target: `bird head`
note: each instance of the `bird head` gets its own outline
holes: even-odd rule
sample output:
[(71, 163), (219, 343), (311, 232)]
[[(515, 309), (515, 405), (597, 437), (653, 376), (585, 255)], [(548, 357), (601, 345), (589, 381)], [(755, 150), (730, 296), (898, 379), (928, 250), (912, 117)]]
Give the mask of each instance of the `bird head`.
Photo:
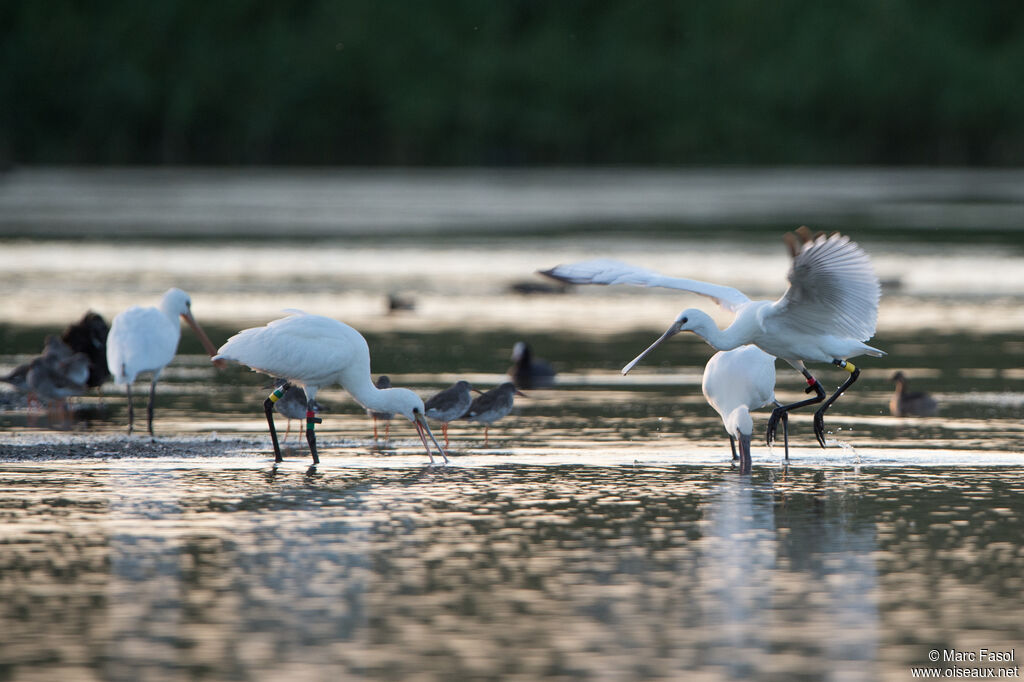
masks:
[(745, 435), (749, 442), (753, 429), (753, 421), (747, 406), (741, 405), (735, 409), (723, 418), (724, 425), (728, 433), (739, 440)]
[[(171, 288), (164, 294), (161, 304), (161, 309), (170, 316), (181, 316), (194, 332), (207, 352), (212, 358), (217, 355), (217, 350), (191, 313), (191, 297), (183, 290), (176, 288)], [(221, 359), (215, 359), (212, 363), (220, 369), (226, 366), (226, 362)]]
[(626, 374), (638, 363), (662, 343), (681, 332), (688, 331), (701, 334), (708, 324), (714, 324), (710, 316), (698, 309), (691, 308), (681, 312), (662, 336), (660, 337), (646, 349), (623, 368), (622, 374)]
[(512, 360), (517, 362), (524, 358), (529, 356), (530, 350), (528, 345), (524, 341), (519, 341), (514, 346), (511, 357)]
[(443, 458), (447, 462), (446, 454), (433, 435), (426, 420), (424, 404), (421, 398), (411, 390), (400, 388), (392, 388), (381, 391), (386, 393), (387, 410), (403, 415), (413, 423), (428, 455), (433, 459), (426, 437), (429, 436)]

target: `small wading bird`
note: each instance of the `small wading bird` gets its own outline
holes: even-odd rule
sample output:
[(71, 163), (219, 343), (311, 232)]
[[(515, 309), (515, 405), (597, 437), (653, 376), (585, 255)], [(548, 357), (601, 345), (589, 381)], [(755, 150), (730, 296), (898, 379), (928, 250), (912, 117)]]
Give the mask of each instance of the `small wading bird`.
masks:
[(907, 391), (907, 379), (903, 372), (898, 371), (891, 377), (896, 385), (895, 391), (890, 401), (890, 413), (896, 417), (919, 416), (934, 416), (938, 410), (938, 403), (932, 396), (925, 392), (917, 391), (913, 392)]
[(450, 446), (447, 431), (449, 422), (459, 419), (467, 413), (473, 401), (471, 384), (467, 381), (461, 380), (428, 399), (425, 404), (425, 413), (427, 417), (441, 422), (446, 447)]
[[(193, 317), (191, 311), (191, 300), (187, 293), (178, 288), (171, 288), (164, 294), (159, 307), (147, 307), (133, 306), (120, 313), (113, 319), (107, 339), (106, 355), (108, 368), (116, 384), (126, 386), (129, 415), (129, 435), (132, 431), (134, 418), (131, 385), (141, 373), (153, 372), (147, 409), (147, 422), (149, 435), (153, 436), (152, 424), (156, 384), (162, 371), (173, 359), (177, 351), (181, 333), (179, 316), (185, 320), (193, 330), (208, 353), (212, 355), (216, 352), (214, 346)], [(223, 367), (223, 362), (217, 362), (217, 367)]]
[(46, 339), (43, 353), (18, 367), (3, 379), (46, 405), (49, 418), (53, 419), (56, 413), (63, 421), (66, 417), (66, 404), (69, 397), (81, 395), (86, 391), (89, 374), (89, 359), (86, 354), (75, 352), (59, 338), (50, 334)]
[[(752, 345), (746, 345), (729, 351), (720, 351), (713, 355), (705, 367), (702, 380), (702, 391), (707, 401), (720, 416), (729, 436), (733, 459), (737, 459), (736, 443), (739, 443), (740, 474), (751, 473), (751, 441), (754, 425), (749, 411), (768, 405), (778, 405), (774, 393), (775, 380), (775, 358)], [(788, 461), (788, 416), (784, 413), (781, 419), (784, 433), (785, 456)]]
[[(394, 412), (390, 411), (379, 411), (367, 409), (367, 414), (373, 419), (374, 437), (375, 444), (378, 439), (378, 429), (377, 424), (378, 420), (384, 421), (385, 425), (385, 432), (384, 439), (386, 443), (389, 438), (390, 423), (394, 416)], [(389, 376), (385, 375), (380, 375), (375, 385), (379, 389), (391, 388), (391, 382)], [(445, 446), (447, 448), (447, 441)]]
[(513, 365), (508, 372), (517, 388), (531, 389), (536, 388), (546, 388), (554, 385), (556, 373), (549, 363), (542, 359), (534, 357), (530, 346), (521, 340), (515, 344), (512, 355)]
[(88, 311), (79, 322), (70, 325), (62, 332), (61, 340), (69, 346), (73, 351), (85, 353), (89, 359), (89, 374), (87, 382), (87, 386), (91, 388), (98, 388), (111, 377), (107, 362), (106, 349), (109, 328), (102, 316), (92, 311)]
[[(314, 413), (319, 413), (320, 407), (316, 400), (308, 405), (304, 389), (293, 386), (285, 391), (279, 400), (274, 403), (274, 410), (286, 418), (287, 426), (284, 438), (286, 440), (290, 432), (291, 421), (295, 419), (302, 420), (306, 418), (307, 408), (311, 409)], [(274, 387), (279, 388), (288, 382), (284, 379), (275, 378)], [(304, 428), (299, 430), (304, 432)]]
[[(881, 358), (886, 353), (864, 343), (874, 335), (880, 294), (879, 280), (866, 253), (847, 237), (837, 233), (812, 235), (806, 226), (784, 236), (793, 260), (788, 276), (790, 286), (780, 299), (754, 301), (734, 288), (689, 279), (669, 277), (614, 261), (600, 260), (557, 267), (542, 274), (573, 283), (627, 284), (673, 288), (707, 296), (735, 315), (733, 322), (724, 330), (718, 328), (710, 316), (698, 309), (685, 309), (661, 337), (622, 369), (624, 375), (663, 342), (680, 332), (693, 332), (717, 350), (730, 350), (746, 344), (754, 344), (770, 355), (783, 359), (803, 375), (814, 397), (774, 408), (768, 423), (766, 441), (772, 444), (780, 418), (791, 410), (811, 404), (822, 403), (814, 416), (814, 431), (820, 445), (825, 448), (824, 413), (859, 376), (859, 370), (848, 358), (864, 354)], [(805, 362), (827, 362), (846, 370), (850, 375), (830, 397), (805, 366)]]
[(509, 414), (512, 410), (515, 395), (527, 397), (516, 388), (513, 382), (506, 382), (491, 390), (482, 393), (473, 401), (463, 417), (468, 420), (483, 423), (485, 430), (485, 445), (488, 445), (488, 429), (489, 425)]
[[(231, 337), (219, 350), (213, 360), (228, 360), (247, 366), (256, 371), (285, 379), (287, 383), (277, 389), (263, 402), (277, 462), (282, 458), (273, 418), (273, 406), (293, 383), (303, 387), (308, 401), (313, 401), (320, 387), (338, 383), (366, 409), (401, 414), (413, 423), (430, 459), (434, 461), (426, 438), (428, 434), (446, 463), (447, 456), (432, 434), (426, 422), (423, 401), (411, 390), (400, 388), (379, 389), (373, 384), (370, 374), (370, 358), (368, 345), (362, 335), (350, 326), (328, 317), (291, 311), (290, 316), (273, 321), (262, 327), (246, 329)], [(313, 424), (322, 422), (311, 410), (307, 410), (306, 435), (314, 465), (319, 463)]]

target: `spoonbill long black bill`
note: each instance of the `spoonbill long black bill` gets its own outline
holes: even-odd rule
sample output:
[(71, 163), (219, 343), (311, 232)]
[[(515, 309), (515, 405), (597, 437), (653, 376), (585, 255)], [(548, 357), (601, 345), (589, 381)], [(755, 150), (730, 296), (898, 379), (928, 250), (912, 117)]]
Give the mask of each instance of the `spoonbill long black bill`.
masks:
[[(330, 318), (295, 311), (287, 317), (273, 321), (262, 327), (243, 330), (229, 339), (219, 350), (214, 360), (228, 360), (247, 366), (255, 371), (286, 379), (287, 383), (277, 389), (263, 402), (277, 463), (282, 459), (273, 418), (273, 405), (292, 383), (304, 387), (307, 401), (313, 401), (320, 387), (338, 383), (366, 409), (401, 414), (413, 423), (431, 461), (435, 461), (426, 438), (428, 434), (446, 463), (448, 458), (427, 425), (422, 400), (410, 390), (401, 388), (378, 389), (371, 380), (369, 348), (363, 336), (350, 326)], [(310, 409), (307, 413), (306, 435), (314, 465), (318, 463), (314, 425), (322, 421)]]
[[(129, 412), (129, 433), (132, 432), (134, 415), (132, 406), (131, 385), (141, 373), (152, 372), (152, 378), (147, 413), (148, 433), (153, 436), (152, 420), (156, 384), (161, 373), (175, 356), (180, 338), (179, 316), (187, 322), (211, 356), (216, 353), (214, 346), (192, 315), (190, 295), (180, 289), (173, 288), (164, 293), (159, 307), (147, 307), (133, 306), (120, 313), (113, 319), (106, 341), (106, 355), (108, 368), (116, 384), (126, 386)], [(219, 368), (224, 363), (216, 363)]]
[[(542, 274), (573, 283), (628, 284), (679, 289), (708, 297), (736, 316), (725, 330), (719, 329), (708, 314), (698, 309), (685, 309), (661, 337), (623, 368), (624, 375), (663, 342), (680, 332), (693, 332), (717, 350), (730, 350), (746, 344), (754, 344), (770, 355), (783, 359), (802, 374), (814, 396), (808, 399), (776, 407), (769, 419), (766, 436), (769, 445), (773, 441), (780, 418), (793, 409), (822, 402), (814, 416), (814, 430), (819, 444), (825, 448), (824, 413), (859, 376), (859, 370), (848, 358), (864, 355), (882, 357), (885, 352), (865, 344), (875, 333), (880, 292), (880, 284), (869, 258), (860, 246), (838, 233), (813, 235), (805, 226), (784, 236), (793, 260), (788, 274), (789, 288), (777, 301), (752, 300), (735, 288), (687, 279), (670, 277), (615, 261), (601, 260), (558, 266)], [(850, 375), (830, 397), (805, 366), (805, 362), (826, 362), (846, 370)]]

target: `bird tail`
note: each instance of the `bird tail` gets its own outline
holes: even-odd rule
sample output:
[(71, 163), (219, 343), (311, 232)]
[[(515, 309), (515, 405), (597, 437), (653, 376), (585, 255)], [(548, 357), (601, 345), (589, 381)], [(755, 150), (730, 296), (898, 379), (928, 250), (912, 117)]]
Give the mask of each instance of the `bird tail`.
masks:
[(883, 357), (888, 354), (884, 351), (871, 346), (864, 344), (862, 353), (869, 356), (878, 357)]

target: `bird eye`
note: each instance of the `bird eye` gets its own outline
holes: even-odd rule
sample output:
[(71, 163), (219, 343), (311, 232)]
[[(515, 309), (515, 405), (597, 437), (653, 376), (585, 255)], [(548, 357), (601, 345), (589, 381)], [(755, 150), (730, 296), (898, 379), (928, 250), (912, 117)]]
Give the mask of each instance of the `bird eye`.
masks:
[(688, 322), (688, 318), (686, 317), (684, 317), (680, 320), (681, 324), (685, 324)]

